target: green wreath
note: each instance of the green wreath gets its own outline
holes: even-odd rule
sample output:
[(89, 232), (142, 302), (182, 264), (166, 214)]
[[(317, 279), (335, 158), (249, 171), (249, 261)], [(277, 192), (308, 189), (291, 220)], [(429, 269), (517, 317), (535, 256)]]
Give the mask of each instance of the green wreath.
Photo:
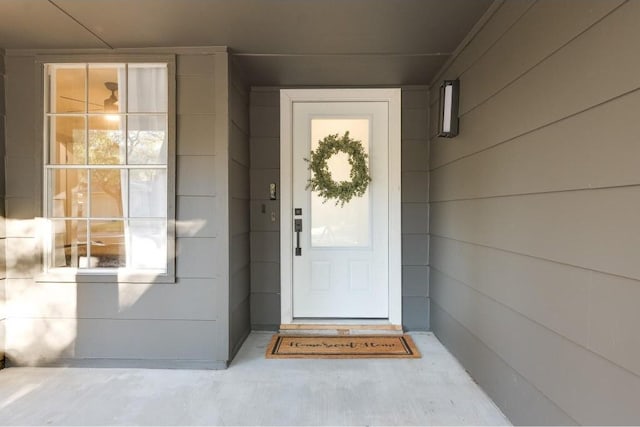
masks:
[[(336, 205), (340, 204), (342, 206), (353, 198), (362, 196), (366, 191), (371, 180), (366, 160), (368, 156), (364, 151), (361, 142), (350, 138), (348, 130), (341, 138), (338, 134), (329, 135), (319, 142), (317, 149), (311, 152), (310, 159), (303, 159), (309, 163), (308, 168), (312, 173), (306, 188), (316, 192), (324, 199), (323, 203), (330, 199), (336, 199)], [(351, 167), (350, 175), (351, 181), (343, 181), (337, 182), (333, 180), (327, 164), (327, 159), (340, 152), (348, 154)]]

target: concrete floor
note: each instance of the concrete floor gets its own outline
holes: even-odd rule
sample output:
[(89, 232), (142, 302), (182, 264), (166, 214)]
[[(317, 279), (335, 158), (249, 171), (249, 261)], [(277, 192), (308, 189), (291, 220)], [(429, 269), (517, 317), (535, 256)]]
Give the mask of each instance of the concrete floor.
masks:
[(0, 371), (0, 424), (7, 425), (272, 425), (510, 425), (508, 420), (431, 333), (411, 334), (423, 355), (423, 359), (382, 360), (266, 360), (263, 355), (271, 334), (255, 332), (251, 334), (229, 369), (223, 371), (58, 368), (11, 368)]

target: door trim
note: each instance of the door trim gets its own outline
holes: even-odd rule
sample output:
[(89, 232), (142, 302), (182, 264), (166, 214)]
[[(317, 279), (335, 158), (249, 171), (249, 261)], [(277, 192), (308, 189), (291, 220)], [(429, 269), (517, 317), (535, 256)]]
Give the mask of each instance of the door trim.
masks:
[[(402, 287), (401, 260), (401, 89), (281, 89), (280, 94), (280, 184), (281, 190), (280, 231), (281, 299), (281, 324), (285, 325), (297, 323), (293, 317), (293, 199), (292, 177), (293, 171), (292, 145), (293, 135), (293, 103), (298, 102), (387, 102), (389, 107), (389, 151), (388, 155), (389, 169), (389, 244), (388, 252), (389, 260), (389, 315), (388, 322), (393, 325), (402, 325), (402, 300), (401, 291)], [(366, 323), (366, 319), (360, 319), (358, 323)]]

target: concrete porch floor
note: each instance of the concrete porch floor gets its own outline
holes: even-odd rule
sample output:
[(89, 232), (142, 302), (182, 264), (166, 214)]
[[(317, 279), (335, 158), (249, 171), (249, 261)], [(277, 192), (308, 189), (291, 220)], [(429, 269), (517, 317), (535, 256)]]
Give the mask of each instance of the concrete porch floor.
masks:
[(11, 368), (0, 371), (0, 425), (327, 425), (510, 425), (508, 420), (431, 333), (411, 333), (423, 356), (421, 359), (383, 360), (266, 360), (263, 355), (271, 334), (254, 332), (248, 338), (229, 369), (224, 371), (58, 368)]

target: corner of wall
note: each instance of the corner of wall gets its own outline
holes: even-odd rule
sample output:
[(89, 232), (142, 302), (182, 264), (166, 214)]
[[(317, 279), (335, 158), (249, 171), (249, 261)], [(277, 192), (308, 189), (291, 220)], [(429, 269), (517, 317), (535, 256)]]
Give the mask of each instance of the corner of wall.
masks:
[(6, 274), (5, 249), (5, 211), (4, 207), (5, 181), (4, 158), (5, 148), (5, 81), (4, 50), (0, 49), (0, 160), (0, 254), (0, 370), (4, 365), (5, 335), (5, 325), (6, 321), (5, 306), (5, 278)]
[(241, 70), (232, 56), (228, 56), (228, 121), (227, 125), (228, 133), (228, 205), (229, 225), (228, 229), (229, 247), (229, 309), (228, 313), (229, 331), (229, 361), (235, 356), (251, 329), (250, 310), (250, 219), (249, 211), (250, 199), (249, 177), (250, 169), (249, 140), (249, 90)]

